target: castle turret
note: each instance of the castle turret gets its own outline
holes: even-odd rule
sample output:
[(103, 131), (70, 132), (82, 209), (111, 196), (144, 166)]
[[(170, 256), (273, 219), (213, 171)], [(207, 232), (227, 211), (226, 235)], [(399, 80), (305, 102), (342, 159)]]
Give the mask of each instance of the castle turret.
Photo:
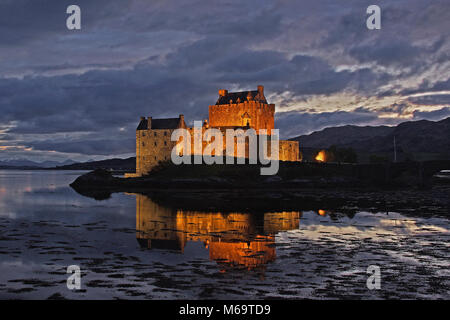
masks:
[(258, 85), (257, 88), (257, 90), (261, 98), (264, 97), (264, 86), (260, 85)]
[(185, 125), (184, 115), (182, 114), (180, 114), (179, 117), (179, 127), (184, 127)]

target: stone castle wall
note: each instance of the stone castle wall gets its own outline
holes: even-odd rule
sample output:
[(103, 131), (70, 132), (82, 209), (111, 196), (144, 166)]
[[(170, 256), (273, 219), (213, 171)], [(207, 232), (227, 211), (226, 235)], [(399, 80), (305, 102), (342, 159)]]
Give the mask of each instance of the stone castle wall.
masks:
[(301, 159), (299, 153), (299, 142), (297, 141), (280, 140), (279, 143), (279, 157), (280, 161), (300, 161)]
[(140, 130), (136, 131), (136, 172), (139, 176), (147, 174), (154, 167), (160, 162), (170, 161), (171, 152), (177, 143), (171, 141), (171, 136), (174, 129), (165, 129), (155, 130), (149, 129), (151, 130)]
[[(172, 149), (178, 144), (170, 139), (174, 129), (157, 130), (151, 129), (149, 130), (140, 130), (136, 131), (136, 174), (128, 174), (127, 177), (141, 176), (147, 174), (156, 166), (161, 162), (170, 161)], [(293, 141), (279, 140), (279, 161), (300, 161), (299, 152), (299, 145), (298, 141)], [(247, 137), (244, 142), (243, 152), (238, 150), (237, 138), (234, 139), (233, 154), (234, 157), (240, 157), (249, 158), (249, 140)], [(181, 152), (181, 154), (186, 154), (193, 155), (197, 153), (194, 149), (194, 130), (191, 128), (187, 128), (191, 135), (191, 150)], [(227, 155), (226, 133), (225, 129), (221, 129), (223, 136), (222, 151), (222, 155)], [(202, 154), (209, 143), (203, 140), (201, 150)], [(268, 138), (268, 146), (267, 155), (270, 156), (270, 138)], [(202, 128), (202, 136), (206, 129)], [(258, 145), (257, 139), (261, 136), (257, 136), (255, 140)], [(213, 151), (212, 155), (218, 154)], [(258, 152), (256, 157), (259, 157)]]
[(275, 104), (267, 104), (254, 101), (247, 101), (242, 103), (223, 105), (209, 105), (209, 125), (212, 127), (246, 126), (248, 121), (250, 126), (256, 130), (263, 129), (274, 129), (274, 122)]

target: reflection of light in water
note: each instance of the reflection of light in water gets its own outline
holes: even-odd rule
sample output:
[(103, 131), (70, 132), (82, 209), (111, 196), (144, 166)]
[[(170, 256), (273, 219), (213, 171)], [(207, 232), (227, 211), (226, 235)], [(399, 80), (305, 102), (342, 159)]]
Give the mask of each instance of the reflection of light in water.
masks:
[[(326, 237), (327, 241), (346, 242), (359, 241), (368, 239), (372, 242), (397, 242), (404, 237), (441, 233), (448, 233), (447, 229), (438, 225), (434, 225), (432, 220), (422, 219), (407, 219), (398, 213), (390, 213), (388, 219), (386, 214), (378, 214), (362, 212), (349, 216), (336, 212), (332, 212), (321, 209), (316, 212), (306, 212), (299, 229), (300, 212), (279, 212), (256, 215), (241, 213), (202, 212), (183, 210), (175, 210), (158, 205), (147, 197), (140, 195), (136, 195), (136, 237), (141, 246), (148, 248), (174, 250), (183, 253), (187, 242), (192, 241), (202, 242), (209, 253), (209, 258), (216, 261), (219, 265), (222, 273), (231, 268), (262, 270), (267, 263), (276, 260), (275, 242), (286, 243), (294, 243), (299, 240), (323, 241)], [(417, 242), (422, 243), (424, 239)]]
[(187, 241), (198, 241), (203, 243), (205, 248), (209, 250), (209, 258), (216, 261), (225, 268), (234, 267), (244, 267), (250, 269), (264, 265), (269, 262), (275, 260), (274, 234), (284, 230), (290, 230), (298, 228), (299, 224), (300, 212), (275, 212), (258, 215), (243, 213), (202, 212), (185, 210), (175, 210), (158, 205), (146, 196), (136, 194), (136, 237), (141, 246), (148, 248), (176, 250), (183, 253)]
[[(381, 253), (402, 261), (408, 261), (408, 263), (421, 264), (421, 258), (411, 254), (411, 250), (393, 250), (388, 247), (383, 248), (382, 244), (391, 243), (396, 247), (410, 244), (410, 239), (414, 239), (414, 246), (422, 248), (431, 244), (430, 239), (441, 236), (443, 240), (450, 235), (450, 231), (446, 228), (448, 221), (443, 222), (441, 218), (417, 218), (411, 219), (397, 213), (389, 213), (389, 218), (383, 213), (376, 213), (361, 212), (355, 215), (353, 219), (343, 216), (338, 220), (331, 220), (331, 218), (318, 217), (315, 212), (305, 212), (300, 228), (289, 232), (289, 238), (284, 234), (280, 234), (278, 241), (285, 243), (291, 243), (297, 239), (303, 241), (310, 241), (316, 243), (322, 243), (325, 241), (328, 243), (346, 243), (349, 247), (362, 241), (370, 246), (375, 246), (377, 242), (382, 245), (376, 249)], [(439, 259), (428, 254), (427, 259), (430, 264), (440, 264)], [(371, 255), (369, 249), (366, 254)]]
[(405, 233), (418, 234), (427, 234), (431, 232), (440, 232), (444, 233), (449, 232), (446, 228), (434, 225), (427, 225), (425, 229), (417, 225), (417, 220), (399, 219), (380, 219), (379, 221), (380, 225), (386, 228), (392, 227), (397, 228), (401, 228)]
[[(307, 219), (302, 220), (301, 226), (299, 230), (292, 231), (292, 233), (301, 233), (301, 237), (311, 240), (320, 240), (325, 233), (331, 238), (335, 237), (341, 239), (370, 238), (374, 241), (397, 241), (396, 236), (406, 236), (423, 235), (439, 233), (449, 234), (448, 229), (435, 224), (432, 219), (408, 219), (400, 214), (396, 213), (390, 213), (387, 220), (386, 215), (381, 213), (375, 214), (376, 213), (360, 212), (353, 219), (343, 216), (337, 221), (333, 221), (328, 217), (328, 222), (321, 217), (317, 217), (314, 212), (306, 212), (302, 215)], [(426, 226), (417, 225), (417, 223), (422, 223)]]

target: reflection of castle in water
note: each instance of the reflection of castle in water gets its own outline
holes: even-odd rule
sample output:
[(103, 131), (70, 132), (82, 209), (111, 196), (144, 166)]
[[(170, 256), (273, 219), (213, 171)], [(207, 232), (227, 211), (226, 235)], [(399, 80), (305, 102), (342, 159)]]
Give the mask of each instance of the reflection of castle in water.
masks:
[(245, 213), (233, 213), (223, 214), (219, 212), (204, 212), (176, 210), (158, 205), (149, 198), (143, 195), (136, 195), (137, 199), (136, 206), (136, 236), (139, 243), (142, 247), (175, 250), (182, 252), (188, 241), (201, 241), (209, 251), (210, 258), (222, 264), (252, 268), (262, 265), (274, 260), (276, 256), (274, 244), (275, 240), (275, 233), (285, 230), (298, 229), (301, 212), (288, 212), (266, 213), (262, 215), (257, 215)]

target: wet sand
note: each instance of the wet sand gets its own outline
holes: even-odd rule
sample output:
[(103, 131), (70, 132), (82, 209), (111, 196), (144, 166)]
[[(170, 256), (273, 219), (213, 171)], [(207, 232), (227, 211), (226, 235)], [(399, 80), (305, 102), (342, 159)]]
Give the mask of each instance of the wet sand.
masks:
[[(186, 241), (183, 251), (142, 247), (137, 240), (137, 215), (136, 194), (114, 193), (108, 200), (98, 201), (80, 195), (67, 186), (79, 173), (0, 172), (0, 183), (9, 187), (0, 189), (0, 299), (7, 299), (287, 299), (367, 299), (450, 299), (450, 253), (448, 208), (436, 203), (423, 202), (419, 208), (406, 199), (400, 213), (390, 209), (377, 212), (377, 208), (348, 207), (332, 208), (321, 207), (318, 201), (315, 210), (298, 206), (294, 208), (301, 213), (297, 227), (273, 232), (274, 242), (266, 246), (275, 250), (275, 257), (253, 268), (230, 264), (224, 259), (212, 260), (208, 249), (202, 241)], [(222, 232), (214, 232), (207, 228), (200, 228), (202, 236), (214, 238), (218, 241), (230, 241), (242, 232), (232, 226)], [(68, 265), (79, 265), (81, 269), (81, 290), (69, 290), (65, 284), (69, 276), (66, 272)], [(378, 265), (381, 270), (381, 290), (369, 290), (366, 285), (368, 265)], [(162, 226), (159, 230), (189, 235), (188, 224), (173, 231), (163, 225), (169, 220), (163, 215), (145, 220)], [(192, 190), (178, 195), (169, 208), (178, 217), (183, 198), (198, 199), (199, 194)], [(153, 194), (155, 203), (164, 206), (168, 204), (167, 198)], [(245, 202), (238, 202), (242, 212), (249, 212), (249, 206)], [(232, 201), (233, 195), (222, 193), (219, 199)], [(221, 204), (209, 206), (208, 212), (214, 212)], [(262, 257), (267, 252), (254, 252)], [(261, 213), (250, 211), (249, 216)]]
[[(372, 298), (421, 299), (450, 298), (449, 241), (448, 221), (438, 218), (412, 219), (396, 214), (359, 213), (359, 219), (322, 217), (313, 212), (307, 212), (301, 219), (299, 229), (277, 233), (275, 242), (276, 260), (258, 269), (232, 268), (224, 272), (219, 262), (208, 260), (207, 251), (197, 243), (190, 243), (183, 254), (162, 250), (148, 250), (139, 248), (135, 238), (135, 229), (113, 228), (104, 221), (74, 225), (53, 221), (27, 222), (0, 218), (0, 254), (1, 258), (0, 295), (2, 299), (18, 298), (23, 299), (35, 298), (102, 299), (195, 299), (200, 298), (211, 299), (326, 298), (353, 299)], [(66, 267), (72, 264), (80, 265), (82, 272), (82, 290), (68, 290), (66, 286)], [(378, 265), (381, 269), (382, 290), (368, 290), (366, 286), (367, 275), (366, 270), (369, 265)]]

